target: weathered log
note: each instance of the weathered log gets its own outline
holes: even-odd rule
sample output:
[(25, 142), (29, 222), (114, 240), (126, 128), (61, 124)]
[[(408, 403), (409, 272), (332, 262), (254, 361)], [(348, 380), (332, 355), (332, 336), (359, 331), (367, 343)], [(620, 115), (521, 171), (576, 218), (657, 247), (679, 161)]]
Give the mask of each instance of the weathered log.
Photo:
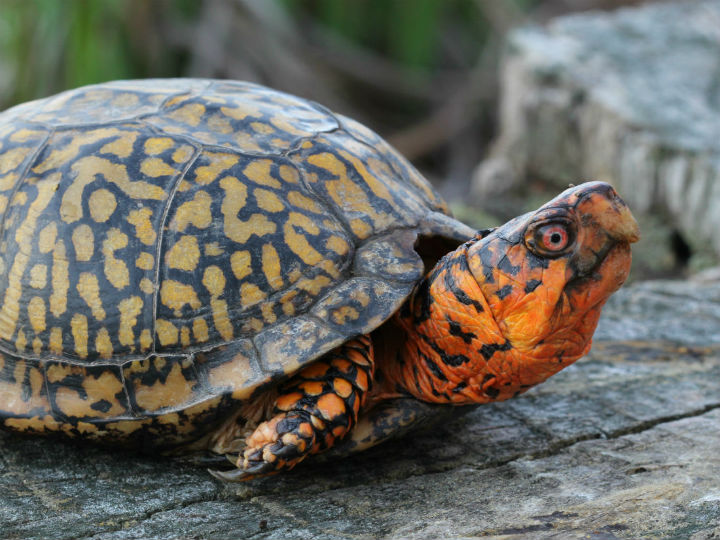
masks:
[(14, 539), (245, 538), (312, 538), (327, 539), (500, 537), (505, 538), (712, 538), (720, 529), (720, 285), (662, 281), (639, 284), (617, 292), (606, 308), (592, 354), (524, 395), (506, 402), (481, 407), (428, 433), (415, 434), (350, 458), (302, 465), (290, 473), (241, 485), (225, 486), (212, 479), (203, 467), (175, 459), (114, 452), (86, 445), (0, 434), (0, 538)]

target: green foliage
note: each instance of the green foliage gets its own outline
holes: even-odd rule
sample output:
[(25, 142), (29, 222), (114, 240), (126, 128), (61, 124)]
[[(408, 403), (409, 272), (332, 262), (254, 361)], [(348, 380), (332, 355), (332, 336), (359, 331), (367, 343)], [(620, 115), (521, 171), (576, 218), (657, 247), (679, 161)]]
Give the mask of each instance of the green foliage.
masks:
[(4, 29), (2, 37), (3, 62), (8, 73), (6, 92), (10, 101), (19, 101), (41, 96), (59, 89), (111, 79), (126, 77), (132, 74), (126, 31), (123, 21), (127, 4), (121, 0), (86, 1), (28, 0), (4, 0), (0, 16)]
[[(76, 86), (120, 78), (195, 75), (187, 71), (186, 60), (194, 45), (196, 26), (203, 11), (221, 5), (197, 0), (1, 0), (0, 9), (0, 108)], [(398, 66), (414, 70), (420, 74), (448, 67), (466, 68), (474, 62), (483, 45), (496, 29), (484, 16), (483, 2), (500, 2), (501, 9), (529, 9), (540, 0), (261, 0), (275, 2), (289, 14), (301, 39), (313, 40), (312, 29), (323, 28), (359, 48), (368, 50)], [(228, 8), (251, 13), (250, 2), (226, 0)], [(228, 56), (238, 55), (238, 51), (225, 50)]]
[[(287, 10), (295, 16), (318, 21), (327, 28), (359, 46), (370, 49), (406, 67), (424, 70), (434, 69), (441, 60), (440, 50), (444, 33), (450, 31), (457, 37), (472, 40), (476, 46), (482, 43), (488, 33), (488, 23), (480, 16), (477, 4), (485, 1), (494, 2), (507, 0), (280, 0)], [(537, 0), (508, 0), (510, 4), (532, 2)]]

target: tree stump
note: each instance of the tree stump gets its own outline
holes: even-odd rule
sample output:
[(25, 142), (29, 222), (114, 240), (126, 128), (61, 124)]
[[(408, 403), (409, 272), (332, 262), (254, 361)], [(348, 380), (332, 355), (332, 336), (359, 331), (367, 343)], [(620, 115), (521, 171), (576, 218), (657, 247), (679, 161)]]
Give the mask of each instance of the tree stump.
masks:
[(685, 0), (674, 3), (648, 4), (638, 8), (557, 18), (544, 28), (524, 28), (511, 33), (502, 70), (500, 134), (488, 159), (477, 170), (473, 184), (474, 195), (482, 200), (536, 178), (560, 187), (586, 179), (605, 180), (615, 185), (636, 213), (660, 213), (679, 231), (686, 242), (699, 249), (709, 246), (720, 255), (720, 106), (720, 0)]

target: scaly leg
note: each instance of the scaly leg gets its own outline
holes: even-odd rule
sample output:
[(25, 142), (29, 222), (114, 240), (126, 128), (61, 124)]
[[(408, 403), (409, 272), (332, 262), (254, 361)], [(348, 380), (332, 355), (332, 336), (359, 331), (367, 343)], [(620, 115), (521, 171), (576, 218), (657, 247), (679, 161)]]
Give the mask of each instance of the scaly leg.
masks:
[(272, 418), (260, 424), (247, 439), (244, 453), (237, 461), (238, 470), (227, 472), (212, 472), (218, 478), (228, 481), (239, 481), (291, 469), (306, 457), (330, 448), (353, 428), (370, 389), (374, 368), (372, 343), (369, 336), (363, 335), (349, 341), (303, 369), (280, 387)]

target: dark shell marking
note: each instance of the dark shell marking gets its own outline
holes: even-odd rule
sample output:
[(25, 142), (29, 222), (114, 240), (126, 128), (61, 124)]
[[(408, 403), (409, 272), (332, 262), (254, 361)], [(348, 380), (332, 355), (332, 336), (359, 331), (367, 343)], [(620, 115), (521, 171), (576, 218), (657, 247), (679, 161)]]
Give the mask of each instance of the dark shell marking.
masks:
[(307, 101), (251, 84), (203, 80), (124, 81), (87, 87), (14, 108), (0, 115), (0, 319), (0, 417), (5, 427), (29, 431), (55, 431), (100, 438), (142, 438), (144, 444), (172, 443), (194, 437), (263, 384), (296, 370), (352, 336), (373, 330), (398, 308), (422, 274), (422, 263), (412, 247), (418, 233), (433, 234), (433, 228), (456, 239), (468, 231), (448, 218), (432, 221), (448, 209), (423, 178), (371, 130)]

